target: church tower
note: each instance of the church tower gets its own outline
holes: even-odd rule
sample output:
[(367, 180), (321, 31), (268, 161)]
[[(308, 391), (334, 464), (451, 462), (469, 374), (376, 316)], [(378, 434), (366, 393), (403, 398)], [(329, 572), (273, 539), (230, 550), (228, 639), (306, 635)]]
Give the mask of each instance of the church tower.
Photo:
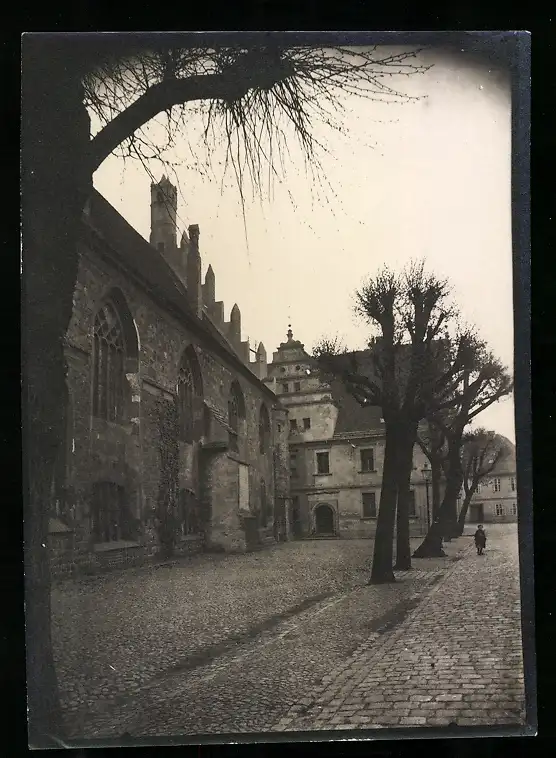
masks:
[(151, 221), (150, 244), (158, 250), (172, 267), (181, 273), (181, 262), (177, 247), (176, 236), (177, 200), (177, 188), (163, 175), (159, 183), (151, 183)]

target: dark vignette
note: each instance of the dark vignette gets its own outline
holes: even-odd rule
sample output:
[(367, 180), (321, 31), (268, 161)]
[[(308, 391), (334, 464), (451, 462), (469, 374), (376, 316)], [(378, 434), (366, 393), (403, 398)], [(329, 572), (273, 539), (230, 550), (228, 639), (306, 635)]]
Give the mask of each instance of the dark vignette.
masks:
[[(532, 474), (530, 390), (530, 222), (529, 218), (530, 36), (527, 32), (446, 32), (297, 32), (287, 33), (227, 32), (198, 34), (184, 33), (140, 33), (142, 37), (148, 36), (154, 42), (166, 45), (179, 39), (180, 44), (238, 44), (261, 43), (261, 39), (275, 39), (293, 44), (322, 44), (349, 45), (391, 44), (433, 48), (442, 54), (504, 71), (510, 79), (512, 95), (512, 230), (513, 235), (515, 395), (516, 447), (519, 488), (518, 497), (522, 624), (528, 724), (525, 731), (530, 735), (536, 731), (536, 682), (534, 632)], [(525, 732), (519, 729), (479, 729), (460, 728), (455, 730), (404, 729), (402, 733), (391, 730), (367, 732), (336, 732), (333, 739), (432, 739), (469, 736), (519, 736)], [(227, 743), (330, 741), (331, 735), (289, 733), (282, 735), (220, 735), (212, 737), (134, 740), (133, 745), (211, 745)], [(102, 47), (107, 39), (98, 33), (58, 33), (40, 35), (58, 38), (62, 49), (75, 44)], [(110, 45), (114, 44), (114, 37), (121, 38), (122, 46), (131, 43), (138, 32), (111, 34)], [(121, 742), (88, 742), (74, 742), (73, 747), (116, 746)]]

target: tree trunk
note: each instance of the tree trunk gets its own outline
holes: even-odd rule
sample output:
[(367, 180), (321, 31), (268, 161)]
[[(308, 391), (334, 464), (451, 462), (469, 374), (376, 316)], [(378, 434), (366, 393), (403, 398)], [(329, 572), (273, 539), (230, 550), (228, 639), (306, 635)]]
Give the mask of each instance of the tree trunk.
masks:
[(414, 551), (413, 558), (442, 557), (446, 555), (442, 547), (443, 533), (443, 527), (440, 516), (432, 524), (420, 546)]
[(453, 537), (457, 536), (457, 500), (463, 481), (460, 456), (461, 450), (461, 437), (456, 434), (454, 438), (449, 440), (448, 463), (448, 473), (445, 492), (441, 509), (442, 514), (443, 534), (445, 540), (450, 541)]
[(375, 584), (386, 583), (395, 581), (392, 565), (393, 559), (393, 543), (397, 498), (397, 456), (399, 441), (398, 427), (395, 423), (386, 422), (385, 451), (382, 484), (375, 539), (373, 559), (370, 583)]
[(442, 472), (441, 464), (439, 461), (433, 460), (431, 464), (432, 500), (432, 521), (434, 522), (438, 517), (441, 503), (440, 488)]
[(469, 491), (471, 492), (466, 493), (462, 507), (458, 516), (457, 527), (457, 532), (456, 536), (462, 536), (464, 531), (465, 523), (470, 503), (473, 495), (473, 491)]
[(58, 452), (65, 433), (62, 409), (66, 406), (67, 395), (64, 339), (72, 312), (78, 261), (77, 238), (83, 208), (91, 181), (81, 170), (89, 138), (89, 120), (84, 106), (79, 69), (45, 50), (42, 44), (29, 45), (24, 39), (23, 54), (22, 106), (23, 325), (22, 336), (23, 368), (23, 402), (27, 483), (24, 516), (29, 743), (36, 748), (59, 746), (64, 733), (51, 640), (50, 567), (48, 548), (48, 530), (51, 511), (51, 486)]
[(436, 518), (424, 539), (412, 556), (416, 558), (445, 556), (442, 546), (442, 540), (451, 541), (452, 537), (457, 535), (457, 498), (462, 482), (462, 476), (460, 456), (461, 442), (461, 437), (456, 434), (449, 442), (449, 462), (445, 494)]
[(410, 485), (414, 447), (417, 431), (417, 425), (409, 425), (403, 433), (403, 438), (399, 441), (397, 471), (398, 479), (397, 515), (396, 534), (396, 562), (394, 568), (400, 571), (411, 570), (411, 555), (409, 521), (409, 509)]

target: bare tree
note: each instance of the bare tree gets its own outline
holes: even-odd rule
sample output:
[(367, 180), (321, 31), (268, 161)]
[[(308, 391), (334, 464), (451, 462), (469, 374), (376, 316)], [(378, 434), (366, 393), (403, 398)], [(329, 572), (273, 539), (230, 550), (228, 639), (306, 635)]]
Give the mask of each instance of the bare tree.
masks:
[[(324, 372), (341, 380), (346, 390), (362, 405), (380, 405), (385, 424), (385, 456), (371, 579), (373, 583), (394, 581), (392, 564), (394, 527), (396, 526), (396, 568), (404, 571), (412, 567), (409, 537), (409, 495), (413, 453), (420, 421), (429, 415), (454, 405), (453, 388), (463, 367), (461, 349), (455, 349), (444, 336), (446, 328), (456, 315), (455, 308), (448, 303), (449, 288), (448, 282), (426, 272), (423, 262), (411, 264), (400, 276), (385, 268), (356, 294), (356, 311), (380, 334), (369, 343), (370, 350), (362, 353), (349, 353), (332, 340), (323, 340), (315, 351), (315, 358)], [(463, 337), (455, 344), (463, 344)]]
[(427, 421), (418, 431), (417, 442), (418, 445), (429, 461), (431, 468), (432, 512), (432, 520), (434, 521), (437, 517), (441, 502), (441, 484), (447, 453), (446, 439), (441, 429)]
[(480, 485), (492, 472), (505, 454), (505, 445), (503, 439), (493, 431), (488, 431), (482, 428), (466, 433), (462, 448), (462, 462), (464, 499), (458, 517), (456, 534), (462, 536), (469, 506), (473, 496)]
[[(426, 69), (416, 63), (416, 50), (386, 56), (377, 48), (361, 50), (295, 48), (277, 44), (267, 34), (263, 45), (192, 48), (176, 39), (135, 35), (78, 35), (26, 34), (22, 46), (22, 126), (23, 298), (24, 422), (28, 488), (25, 506), (29, 739), (34, 746), (56, 745), (63, 728), (50, 635), (50, 574), (48, 554), (48, 523), (53, 469), (63, 437), (62, 412), (66, 399), (64, 340), (71, 315), (78, 262), (77, 244), (85, 201), (92, 188), (92, 175), (108, 155), (123, 144), (130, 154), (144, 160), (150, 147), (159, 156), (161, 148), (143, 136), (140, 130), (159, 114), (167, 114), (169, 145), (179, 130), (187, 132), (190, 108), (200, 107), (206, 119), (206, 144), (210, 158), (211, 145), (223, 139), (241, 191), (248, 177), (260, 192), (264, 171), (275, 177), (283, 172), (286, 149), (284, 123), (289, 123), (300, 142), (308, 165), (314, 165), (319, 145), (312, 128), (319, 117), (333, 129), (342, 92), (372, 99), (402, 101), (412, 99), (389, 86), (393, 76), (408, 76)], [(101, 130), (92, 138), (89, 112), (101, 120)]]
[(462, 486), (463, 478), (461, 451), (466, 427), (483, 411), (499, 400), (511, 394), (513, 387), (512, 379), (507, 369), (488, 350), (486, 344), (476, 338), (466, 340), (463, 352), (463, 369), (458, 376), (453, 389), (453, 412), (447, 417), (435, 412), (429, 416), (430, 422), (441, 430), (447, 441), (447, 455), (445, 463), (446, 486), (442, 503), (437, 518), (431, 526), (422, 543), (414, 553), (414, 557), (444, 556), (442, 548), (442, 537), (449, 539), (457, 534), (457, 498)]

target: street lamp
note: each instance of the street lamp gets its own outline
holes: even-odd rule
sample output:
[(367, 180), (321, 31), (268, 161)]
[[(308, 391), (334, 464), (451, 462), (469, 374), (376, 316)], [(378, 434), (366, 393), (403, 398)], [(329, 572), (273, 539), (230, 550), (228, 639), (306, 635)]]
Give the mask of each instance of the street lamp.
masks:
[(431, 527), (430, 526), (430, 511), (429, 490), (429, 486), (431, 479), (432, 474), (431, 470), (428, 465), (426, 461), (422, 470), (423, 479), (425, 484), (426, 492), (427, 521), (427, 528)]

